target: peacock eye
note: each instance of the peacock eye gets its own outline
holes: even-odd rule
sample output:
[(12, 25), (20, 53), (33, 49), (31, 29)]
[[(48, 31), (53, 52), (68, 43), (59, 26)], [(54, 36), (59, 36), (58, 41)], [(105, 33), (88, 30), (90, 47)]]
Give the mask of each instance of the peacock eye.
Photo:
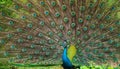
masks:
[(72, 11), (71, 14), (72, 17), (76, 16), (76, 12), (74, 11)]
[(31, 5), (33, 4), (29, 3), (28, 2), (27, 7), (31, 8), (33, 6)]
[(17, 47), (14, 45), (9, 46), (12, 48), (10, 49), (14, 49), (13, 50)]
[(62, 10), (64, 10), (64, 12), (67, 8), (67, 6), (66, 5), (62, 5)]
[(60, 17), (60, 13), (58, 12), (56, 12), (55, 15), (55, 17)]
[(90, 8), (93, 8), (94, 6), (93, 2), (92, 4), (91, 2), (89, 5)]
[(63, 35), (61, 32), (59, 33), (58, 34), (59, 37), (63, 37)]
[(44, 21), (40, 21), (40, 25), (43, 26), (44, 26), (45, 22)]
[(71, 23), (71, 27), (73, 28), (77, 25), (75, 23)]
[(51, 4), (53, 7), (56, 6), (56, 2), (54, 1), (52, 1)]
[(66, 23), (68, 23), (69, 20), (68, 17), (64, 17), (63, 21)]
[(31, 23), (27, 25), (27, 27), (32, 28), (33, 26), (33, 24)]
[(49, 11), (46, 10), (44, 13), (47, 17), (49, 15)]
[(32, 15), (33, 17), (37, 17), (37, 13), (33, 13)]
[(40, 5), (43, 6), (45, 5), (45, 2), (44, 1), (40, 1)]
[(12, 26), (14, 25), (14, 22), (13, 21), (9, 21), (9, 23), (8, 24)]

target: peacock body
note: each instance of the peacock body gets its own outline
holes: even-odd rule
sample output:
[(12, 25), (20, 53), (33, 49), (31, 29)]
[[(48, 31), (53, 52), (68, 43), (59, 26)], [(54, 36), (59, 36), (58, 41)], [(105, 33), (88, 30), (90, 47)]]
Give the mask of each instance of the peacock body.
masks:
[[(79, 65), (83, 64), (87, 64), (91, 61), (95, 62), (96, 64), (109, 63), (107, 64), (114, 63), (119, 64), (120, 54), (120, 18), (116, 15), (119, 13), (120, 9), (120, 0), (111, 0), (111, 4), (106, 0), (12, 0), (12, 5), (5, 7), (7, 6), (3, 6), (1, 7), (6, 8), (10, 11), (8, 12), (0, 11), (1, 15), (0, 16), (0, 51), (1, 59), (4, 58), (11, 63), (22, 63), (27, 64), (31, 63), (40, 64), (64, 64), (63, 60), (62, 62), (63, 49), (64, 51), (64, 55), (66, 55), (71, 63), (69, 64), (75, 64)], [(67, 47), (65, 49), (63, 46), (64, 40), (66, 40)]]

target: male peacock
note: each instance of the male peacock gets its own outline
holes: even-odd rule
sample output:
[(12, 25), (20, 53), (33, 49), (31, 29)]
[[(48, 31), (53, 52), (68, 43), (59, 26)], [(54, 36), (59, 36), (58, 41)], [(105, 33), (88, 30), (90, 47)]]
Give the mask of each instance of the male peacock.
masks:
[[(61, 65), (65, 68), (63, 69), (72, 69), (76, 67), (72, 64), (72, 62), (71, 62), (76, 53), (76, 49), (74, 45), (71, 45), (68, 51), (67, 46), (66, 39), (63, 43), (64, 51), (63, 50), (62, 60), (63, 64)], [(79, 65), (78, 67), (80, 68)], [(72, 52), (69, 52), (70, 51)]]
[[(1, 5), (0, 7), (5, 8), (10, 12), (0, 11), (0, 55), (2, 55), (0, 59), (4, 58), (10, 62), (10, 63), (14, 63), (35, 64), (45, 64), (43, 65), (52, 64), (63, 64), (63, 67), (73, 67), (73, 65), (79, 65), (79, 66), (83, 64), (87, 65), (91, 61), (92, 61), (97, 64), (101, 64), (106, 63), (111, 64), (116, 63), (114, 64), (119, 64), (120, 54), (120, 19), (118, 15), (120, 11), (120, 0), (88, 0), (10, 0), (12, 1), (11, 5), (7, 6)], [(65, 60), (69, 60), (67, 64)], [(64, 46), (64, 50), (63, 52), (63, 48)]]

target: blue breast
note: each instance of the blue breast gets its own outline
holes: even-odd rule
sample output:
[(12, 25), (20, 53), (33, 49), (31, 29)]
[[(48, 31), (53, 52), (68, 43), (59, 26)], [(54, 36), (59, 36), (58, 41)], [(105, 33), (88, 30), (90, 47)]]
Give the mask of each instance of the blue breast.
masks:
[(63, 65), (65, 67), (72, 67), (73, 66), (71, 62), (67, 56), (67, 48), (64, 48), (64, 49), (62, 57)]

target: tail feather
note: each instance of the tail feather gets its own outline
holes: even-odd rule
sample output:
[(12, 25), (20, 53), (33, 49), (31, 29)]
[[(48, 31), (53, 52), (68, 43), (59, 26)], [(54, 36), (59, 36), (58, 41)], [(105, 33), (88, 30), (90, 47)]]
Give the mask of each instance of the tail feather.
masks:
[[(5, 8), (5, 6), (1, 6), (1, 7), (6, 9), (10, 12), (8, 13), (3, 10), (0, 10), (0, 55), (4, 55), (7, 59), (13, 60), (16, 63), (23, 63), (21, 62), (30, 63), (35, 63), (43, 61), (43, 62), (47, 62), (50, 60), (55, 60), (50, 62), (58, 61), (58, 63), (62, 63), (61, 58), (63, 49), (62, 44), (63, 41), (66, 40), (68, 45), (70, 45), (70, 47), (68, 50), (68, 56), (70, 60), (78, 64), (83, 63), (87, 64), (88, 62), (93, 61), (99, 64), (104, 63), (109, 63), (109, 61), (113, 60), (113, 62), (117, 63), (119, 62), (120, 54), (119, 56), (120, 50), (119, 52), (120, 46), (120, 41), (119, 36), (120, 32), (119, 27), (120, 29), (120, 19), (117, 14), (120, 10), (119, 8), (120, 4), (119, 0), (110, 1), (106, 0), (26, 0), (22, 1), (24, 0), (15, 1), (17, 0), (12, 0), (12, 4), (8, 7), (7, 4)], [(72, 57), (75, 56), (74, 58)]]

